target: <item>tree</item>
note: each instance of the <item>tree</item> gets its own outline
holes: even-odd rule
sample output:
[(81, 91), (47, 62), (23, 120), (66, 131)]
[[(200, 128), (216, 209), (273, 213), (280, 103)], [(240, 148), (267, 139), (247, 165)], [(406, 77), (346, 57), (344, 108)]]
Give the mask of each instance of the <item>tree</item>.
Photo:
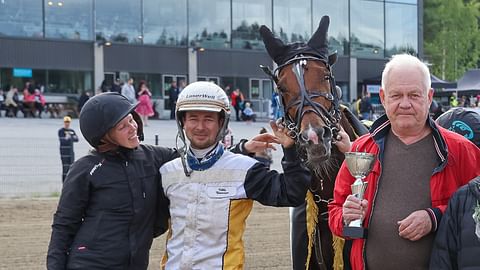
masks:
[(432, 65), (432, 72), (443, 79), (448, 80), (457, 80), (466, 70), (476, 67), (480, 57), (480, 43), (479, 24), (479, 0), (430, 0), (424, 2), (424, 45), (426, 56)]

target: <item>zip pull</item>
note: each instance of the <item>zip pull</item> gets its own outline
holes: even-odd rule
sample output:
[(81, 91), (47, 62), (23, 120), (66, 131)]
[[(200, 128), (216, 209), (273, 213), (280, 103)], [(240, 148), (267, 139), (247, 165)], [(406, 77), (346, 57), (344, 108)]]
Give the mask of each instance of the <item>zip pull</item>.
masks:
[(143, 195), (144, 200), (146, 198), (146, 194), (144, 190)]
[(128, 161), (125, 161), (125, 166), (128, 167)]

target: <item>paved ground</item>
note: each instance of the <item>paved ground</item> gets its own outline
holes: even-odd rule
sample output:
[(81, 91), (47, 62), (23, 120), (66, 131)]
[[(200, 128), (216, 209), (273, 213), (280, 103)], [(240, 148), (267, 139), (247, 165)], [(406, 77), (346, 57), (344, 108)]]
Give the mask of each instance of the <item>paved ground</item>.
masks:
[[(0, 118), (0, 244), (0, 269), (45, 269), (45, 257), (51, 231), (50, 227), (61, 187), (61, 165), (58, 148), (57, 131), (62, 125), (62, 119), (12, 119)], [(245, 233), (246, 259), (245, 269), (291, 269), (289, 250), (289, 232), (288, 209), (266, 207), (256, 204), (247, 223), (247, 228)], [(174, 146), (176, 126), (174, 121), (159, 120), (150, 122), (145, 131), (147, 143), (155, 144), (155, 135), (159, 134), (159, 145)], [(234, 140), (244, 137), (249, 138), (255, 135), (262, 126), (269, 126), (265, 122), (251, 124), (232, 122), (231, 127), (234, 132)], [(164, 250), (164, 236), (155, 240), (151, 252), (151, 261), (149, 269), (159, 269), (160, 258)], [(78, 120), (74, 119), (72, 125), (80, 136), (80, 142), (74, 146), (77, 158), (86, 153), (90, 147), (80, 135)], [(272, 167), (278, 169), (280, 164), (281, 150), (274, 153), (274, 162)]]

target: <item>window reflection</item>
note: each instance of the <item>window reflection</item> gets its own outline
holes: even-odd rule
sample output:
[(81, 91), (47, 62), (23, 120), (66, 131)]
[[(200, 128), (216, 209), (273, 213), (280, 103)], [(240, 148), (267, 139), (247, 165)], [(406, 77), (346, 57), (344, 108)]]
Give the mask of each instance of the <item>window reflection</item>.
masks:
[(186, 0), (179, 0), (175, 1), (165, 0), (144, 0), (143, 4), (144, 14), (144, 43), (148, 44), (152, 44), (172, 46), (187, 46), (187, 15)]
[(95, 1), (96, 17), (96, 40), (110, 40), (115, 42), (132, 43), (142, 43), (141, 28), (141, 1), (123, 0), (117, 0), (115, 1)]
[(210, 0), (207, 5), (204, 0), (190, 0), (188, 8), (189, 18), (189, 32), (190, 46), (200, 46), (206, 48), (230, 48), (230, 23), (231, 19), (230, 12), (230, 0)]
[(272, 24), (271, 0), (232, 0), (232, 47), (235, 48), (248, 49), (263, 50), (264, 46), (259, 33), (259, 27), (264, 24), (271, 26)]
[(93, 0), (69, 0), (69, 2), (48, 0), (49, 1), (45, 1), (45, 36), (48, 38), (75, 39), (84, 40), (93, 40), (93, 35), (92, 19), (93, 13)]
[(402, 52), (406, 52), (412, 54), (416, 54), (418, 49), (417, 14), (417, 5), (412, 5), (400, 4), (386, 3), (386, 54), (389, 56)]
[(22, 0), (6, 1), (0, 1), (0, 35), (31, 37), (35, 37), (39, 38), (43, 37), (42, 5), (42, 1), (34, 0)]
[(285, 42), (303, 42), (308, 41), (312, 33), (311, 24), (311, 9), (310, 0), (300, 0), (296, 1), (286, 0), (274, 1), (274, 27), (275, 35), (282, 39)]
[(350, 41), (351, 55), (354, 56), (372, 58), (384, 58), (384, 5), (383, 1), (361, 0), (351, 0), (351, 34)]
[(339, 55), (348, 55), (349, 50), (348, 46), (349, 38), (349, 31), (348, 27), (349, 23), (348, 6), (348, 0), (338, 0), (334, 2), (329, 0), (320, 0), (318, 1), (313, 1), (313, 30), (314, 32), (317, 28), (322, 16), (327, 15), (330, 17), (330, 24), (328, 32), (329, 44), (329, 50), (332, 52), (337, 51)]

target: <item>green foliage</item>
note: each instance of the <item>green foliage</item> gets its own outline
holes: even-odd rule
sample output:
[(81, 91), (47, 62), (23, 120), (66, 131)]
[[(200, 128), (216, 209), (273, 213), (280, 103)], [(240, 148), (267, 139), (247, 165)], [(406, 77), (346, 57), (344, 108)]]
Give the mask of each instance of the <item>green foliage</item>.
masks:
[(479, 25), (480, 5), (479, 0), (429, 0), (424, 2), (424, 43), (425, 55), (432, 65), (431, 69), (432, 73), (446, 80), (457, 80), (463, 75), (466, 70), (476, 67), (480, 57), (480, 40)]

